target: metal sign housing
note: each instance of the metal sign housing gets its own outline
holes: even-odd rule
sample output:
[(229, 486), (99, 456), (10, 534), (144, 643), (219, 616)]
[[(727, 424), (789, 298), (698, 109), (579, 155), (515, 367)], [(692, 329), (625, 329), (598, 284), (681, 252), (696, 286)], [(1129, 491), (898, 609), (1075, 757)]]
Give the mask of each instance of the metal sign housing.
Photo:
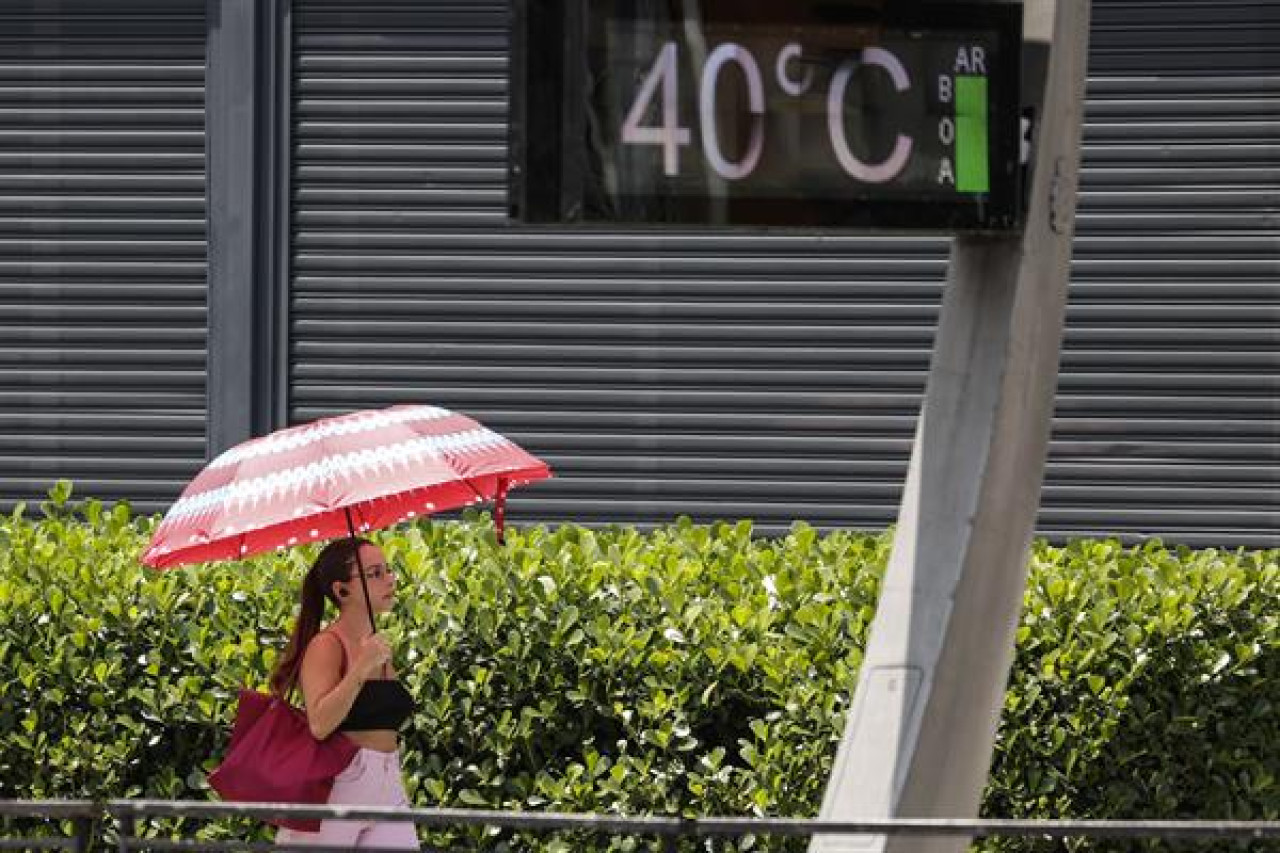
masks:
[(763, 4), (715, 2), (660, 4), (619, 0), (519, 0), (513, 20), (511, 158), (511, 215), (520, 222), (585, 225), (780, 226), (950, 231), (1006, 230), (1020, 221), (1019, 161), (1021, 6), (1007, 3), (896, 3), (887, 8), (860, 0), (808, 0)]

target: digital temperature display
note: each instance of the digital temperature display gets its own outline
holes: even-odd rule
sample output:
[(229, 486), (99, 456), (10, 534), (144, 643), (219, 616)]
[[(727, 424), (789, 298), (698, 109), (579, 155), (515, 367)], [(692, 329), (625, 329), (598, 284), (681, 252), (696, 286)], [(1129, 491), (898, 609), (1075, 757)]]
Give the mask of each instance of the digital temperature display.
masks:
[(517, 3), (513, 43), (511, 168), (513, 217), (529, 223), (820, 227), (947, 231), (1010, 229), (1019, 225), (1019, 162), (1021, 6), (1008, 3), (870, 3), (860, 0), (641, 2), (637, 0), (527, 0)]

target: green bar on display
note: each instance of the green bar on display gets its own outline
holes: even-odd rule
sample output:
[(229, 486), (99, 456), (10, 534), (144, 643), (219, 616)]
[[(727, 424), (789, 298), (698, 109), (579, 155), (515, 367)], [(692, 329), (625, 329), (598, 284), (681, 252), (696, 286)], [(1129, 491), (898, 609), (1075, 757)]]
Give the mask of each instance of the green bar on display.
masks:
[(986, 193), (990, 191), (988, 163), (989, 159), (987, 131), (988, 123), (988, 81), (985, 76), (959, 75), (956, 79), (956, 151), (957, 191), (971, 193)]

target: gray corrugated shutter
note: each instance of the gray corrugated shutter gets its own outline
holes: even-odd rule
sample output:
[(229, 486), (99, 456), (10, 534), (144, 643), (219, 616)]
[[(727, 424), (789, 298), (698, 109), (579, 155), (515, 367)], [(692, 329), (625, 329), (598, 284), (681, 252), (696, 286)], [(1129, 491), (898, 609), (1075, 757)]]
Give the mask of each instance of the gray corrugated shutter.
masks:
[[(296, 171), (291, 420), (400, 401), (429, 401), (473, 414), (553, 462), (561, 478), (515, 497), (514, 519), (660, 523), (684, 512), (700, 519), (750, 517), (769, 530), (802, 518), (816, 524), (880, 528), (893, 520), (923, 386), (945, 270), (944, 240), (737, 235), (534, 232), (505, 224), (505, 3), (296, 1)], [(1256, 543), (1275, 537), (1277, 470), (1275, 432), (1275, 75), (1263, 67), (1270, 40), (1243, 66), (1210, 77), (1166, 76), (1169, 43), (1202, 40), (1206, 56), (1222, 28), (1195, 28), (1196, 16), (1219, 21), (1221, 3), (1166, 3), (1157, 17), (1142, 3), (1099, 0), (1080, 229), (1058, 418), (1040, 528), (1051, 537), (1088, 533), (1157, 534), (1188, 543)], [(1271, 6), (1235, 2), (1228, 14), (1275, 28)], [(1129, 65), (1136, 50), (1160, 57), (1161, 67), (1139, 80)], [(1138, 30), (1143, 21), (1175, 21), (1179, 27)]]
[(1047, 530), (1152, 533), (1191, 544), (1278, 543), (1280, 533), (1280, 5), (1268, 0), (1095, 0), (1080, 213), (1064, 365), (1042, 524)]
[(203, 458), (205, 405), (204, 0), (66, 0), (56, 3), (34, 1), (0, 4), (0, 495), (6, 501), (41, 498), (56, 478), (72, 479), (80, 495), (130, 499), (142, 510), (158, 509), (172, 499)]

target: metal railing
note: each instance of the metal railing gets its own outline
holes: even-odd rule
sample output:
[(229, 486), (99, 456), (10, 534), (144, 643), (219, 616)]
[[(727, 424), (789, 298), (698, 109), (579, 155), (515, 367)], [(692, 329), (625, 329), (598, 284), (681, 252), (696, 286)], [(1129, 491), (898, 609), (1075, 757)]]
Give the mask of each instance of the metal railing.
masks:
[(0, 821), (25, 818), (70, 821), (74, 829), (70, 836), (41, 838), (20, 837), (10, 838), (4, 831), (5, 827), (0, 826), (0, 850), (64, 850), (87, 851), (91, 842), (94, 823), (103, 818), (103, 808), (89, 801), (0, 801)]
[[(201, 820), (291, 817), (309, 819), (339, 818), (355, 820), (408, 821), (423, 827), (487, 827), (540, 833), (581, 832), (612, 836), (646, 836), (654, 839), (655, 850), (674, 851), (680, 839), (728, 839), (748, 836), (881, 835), (978, 838), (1011, 837), (1110, 839), (1149, 839), (1195, 841), (1280, 841), (1280, 821), (1178, 820), (1067, 820), (898, 818), (844, 821), (792, 818), (705, 817), (693, 818), (650, 817), (436, 808), (421, 809), (263, 804), (250, 805), (193, 801), (113, 800), (102, 803), (86, 801), (0, 801), (0, 820), (17, 818), (70, 821), (74, 832), (61, 837), (6, 837), (0, 829), (0, 849), (88, 851), (95, 840), (95, 827), (99, 828), (98, 846), (125, 851), (333, 850), (316, 846), (226, 841), (148, 838), (138, 835), (138, 821), (159, 818), (193, 818)], [(114, 824), (114, 840), (107, 842), (103, 829)]]

